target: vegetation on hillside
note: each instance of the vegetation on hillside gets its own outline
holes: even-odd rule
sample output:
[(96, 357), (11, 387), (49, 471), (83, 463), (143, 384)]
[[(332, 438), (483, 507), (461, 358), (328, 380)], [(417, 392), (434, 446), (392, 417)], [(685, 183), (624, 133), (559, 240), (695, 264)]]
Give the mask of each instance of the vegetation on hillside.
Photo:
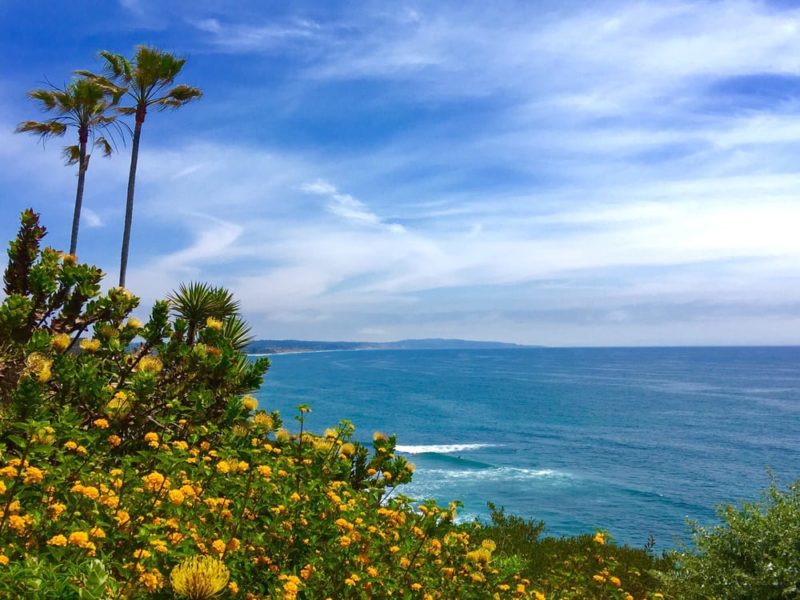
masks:
[(101, 271), (39, 244), (45, 233), (33, 211), (24, 212), (19, 237), (11, 244), (0, 316), (0, 592), (2, 598), (205, 598), (215, 596), (254, 598), (345, 598), (396, 597), (441, 598), (536, 597), (536, 591), (516, 572), (517, 562), (493, 554), (494, 543), (476, 540), (453, 524), (456, 506), (418, 505), (392, 491), (410, 479), (413, 467), (394, 452), (395, 438), (376, 432), (370, 449), (351, 441), (353, 427), (346, 422), (314, 435), (303, 428), (308, 407), (299, 407), (295, 432), (282, 428), (281, 415), (261, 409), (248, 392), (257, 388), (270, 363), (265, 359), (249, 361), (228, 333), (237, 307), (222, 290), (206, 287), (178, 290), (171, 300), (156, 303), (146, 324), (130, 316), (139, 301), (124, 288), (100, 292)]

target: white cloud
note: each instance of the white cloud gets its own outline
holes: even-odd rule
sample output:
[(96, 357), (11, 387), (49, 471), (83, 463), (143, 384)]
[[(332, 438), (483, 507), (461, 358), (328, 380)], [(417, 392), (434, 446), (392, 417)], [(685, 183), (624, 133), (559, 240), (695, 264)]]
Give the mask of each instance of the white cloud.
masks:
[(386, 223), (376, 214), (370, 211), (366, 205), (349, 194), (340, 193), (335, 186), (321, 179), (318, 179), (310, 183), (306, 183), (300, 186), (301, 190), (313, 194), (325, 196), (329, 199), (327, 210), (347, 221), (362, 225), (383, 227), (394, 233), (402, 233), (406, 231), (402, 225), (395, 223)]
[(81, 222), (83, 223), (88, 227), (92, 228), (103, 227), (104, 223), (100, 217), (96, 212), (91, 209), (87, 208), (83, 208), (81, 212)]

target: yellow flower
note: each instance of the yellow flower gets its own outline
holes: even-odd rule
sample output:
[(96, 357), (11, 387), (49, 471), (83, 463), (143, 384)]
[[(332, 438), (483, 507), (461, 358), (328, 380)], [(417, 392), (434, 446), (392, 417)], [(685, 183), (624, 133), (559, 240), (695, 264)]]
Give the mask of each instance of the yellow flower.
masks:
[(184, 501), (184, 494), (179, 490), (171, 490), (168, 495), (171, 503), (175, 505), (181, 505)]
[(52, 360), (39, 353), (34, 352), (27, 357), (26, 362), (27, 371), (36, 377), (40, 383), (46, 383), (51, 377)]
[(380, 443), (388, 441), (388, 437), (385, 433), (381, 432), (375, 432), (373, 435), (373, 441), (376, 443)]
[(604, 576), (600, 574), (596, 574), (594, 575), (593, 576), (593, 580), (599, 583), (601, 583), (605, 582), (605, 576)]
[(89, 542), (89, 537), (87, 532), (81, 531), (77, 531), (69, 534), (69, 544), (81, 547), (85, 547)]
[(48, 506), (47, 511), (51, 519), (54, 520), (58, 519), (61, 514), (66, 510), (66, 506), (62, 503), (55, 503)]
[(109, 423), (107, 419), (101, 418), (96, 419), (92, 422), (95, 426), (101, 429), (105, 429), (109, 427)]
[(485, 548), (480, 548), (466, 553), (466, 559), (471, 562), (481, 565), (487, 565), (491, 559), (491, 552)]
[(57, 546), (66, 546), (67, 542), (67, 538), (62, 534), (58, 534), (49, 539), (47, 542), (48, 545)]
[(35, 434), (32, 439), (33, 443), (36, 443), (45, 445), (49, 445), (53, 443), (55, 439), (54, 435), (55, 431), (53, 427), (49, 426), (46, 426), (39, 429)]
[(57, 351), (63, 351), (67, 349), (71, 343), (71, 339), (69, 335), (65, 333), (61, 333), (54, 336), (51, 340), (51, 347)]
[(159, 437), (157, 433), (153, 432), (149, 432), (145, 434), (144, 439), (148, 444), (152, 448), (159, 448)]
[(610, 576), (609, 578), (609, 582), (615, 587), (620, 587), (621, 585), (621, 581), (618, 577), (614, 576)]
[(95, 352), (100, 349), (101, 345), (100, 341), (96, 339), (82, 339), (79, 345), (82, 350), (91, 353)]
[(217, 462), (216, 468), (217, 472), (221, 474), (225, 474), (229, 473), (231, 469), (229, 463), (225, 460), (223, 460), (218, 463)]
[(155, 568), (141, 574), (138, 579), (150, 592), (154, 592), (164, 586), (164, 578), (160, 571)]
[(104, 409), (105, 414), (111, 417), (123, 417), (129, 413), (132, 407), (132, 402), (127, 393), (123, 391), (117, 391), (114, 395), (112, 399), (107, 403)]
[(154, 471), (142, 478), (146, 490), (152, 492), (157, 492), (165, 488), (169, 488), (168, 482), (166, 481), (164, 476), (158, 472)]
[(27, 467), (23, 472), (23, 484), (33, 484), (38, 483), (42, 481), (44, 477), (44, 471), (36, 467)]
[(96, 487), (92, 486), (87, 486), (82, 489), (83, 495), (93, 500), (98, 499), (100, 495), (99, 491)]
[(236, 595), (238, 593), (239, 589), (238, 585), (234, 582), (230, 582), (227, 587), (229, 591), (232, 595)]
[(597, 544), (604, 545), (606, 542), (606, 538), (605, 534), (601, 532), (597, 532), (593, 538), (594, 542), (599, 543)]
[(212, 550), (217, 554), (221, 555), (225, 552), (226, 548), (226, 544), (221, 540), (217, 538), (211, 545)]
[[(546, 600), (546, 598), (544, 594), (538, 591), (535, 591), (534, 594), (535, 600)], [(633, 600), (632, 596), (629, 600)]]
[(344, 456), (350, 458), (355, 452), (355, 445), (349, 442), (341, 445), (340, 449), (340, 453)]
[(127, 322), (125, 326), (135, 329), (139, 329), (142, 325), (140, 321), (134, 317), (130, 317)]
[(490, 539), (487, 539), (482, 541), (481, 546), (483, 548), (489, 551), (489, 552), (493, 552), (496, 548), (496, 545), (494, 541)]
[(108, 443), (113, 447), (117, 447), (118, 446), (122, 443), (122, 439), (117, 435), (110, 435), (107, 439)]
[(242, 400), (242, 404), (245, 409), (249, 411), (255, 410), (258, 406), (258, 401), (254, 397), (250, 395), (246, 395)]
[(261, 428), (267, 429), (271, 429), (273, 426), (273, 420), (271, 416), (263, 412), (259, 412), (253, 417), (253, 421), (255, 425)]
[(147, 355), (142, 358), (139, 362), (138, 367), (139, 371), (143, 372), (158, 373), (162, 370), (163, 366), (162, 362), (157, 356)]
[(9, 563), (9, 558), (5, 555), (1, 553), (0, 554), (0, 565), (7, 566)]
[(206, 326), (211, 329), (219, 331), (223, 328), (223, 322), (213, 317), (208, 317), (206, 321)]

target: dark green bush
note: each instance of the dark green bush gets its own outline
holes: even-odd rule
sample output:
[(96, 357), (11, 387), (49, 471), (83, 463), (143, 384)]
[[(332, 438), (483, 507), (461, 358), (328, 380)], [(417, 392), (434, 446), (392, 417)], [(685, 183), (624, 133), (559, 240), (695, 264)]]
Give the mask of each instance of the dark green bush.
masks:
[(717, 510), (722, 524), (709, 528), (692, 523), (694, 547), (676, 554), (677, 568), (665, 578), (672, 597), (688, 600), (724, 599), (729, 600), (781, 600), (800, 598), (800, 482), (793, 483), (784, 492), (773, 482), (760, 502), (744, 503), (741, 507), (723, 506)]

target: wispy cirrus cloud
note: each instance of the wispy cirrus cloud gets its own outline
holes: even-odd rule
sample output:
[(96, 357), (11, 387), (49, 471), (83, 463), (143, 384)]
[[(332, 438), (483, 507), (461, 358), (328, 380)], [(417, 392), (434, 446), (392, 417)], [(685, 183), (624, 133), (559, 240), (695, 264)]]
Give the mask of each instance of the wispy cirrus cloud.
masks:
[(376, 214), (368, 209), (367, 205), (348, 194), (341, 193), (335, 186), (324, 180), (318, 179), (312, 182), (301, 185), (301, 190), (313, 194), (328, 198), (327, 210), (347, 221), (362, 225), (383, 227), (395, 233), (403, 233), (406, 229), (398, 223), (386, 223)]
[[(491, 337), (542, 344), (788, 342), (798, 323), (792, 312), (800, 299), (800, 246), (792, 225), (800, 219), (800, 183), (794, 158), (800, 147), (800, 11), (795, 6), (748, 0), (657, 2), (499, 2), (486, 7), (452, 2), (275, 5), (268, 15), (258, 1), (220, 8), (204, 3), (159, 4), (138, 0), (135, 7), (159, 25), (159, 41), (190, 56), (188, 77), (206, 90), (203, 103), (152, 123), (184, 123), (172, 129), (149, 129), (141, 158), (130, 284), (149, 298), (161, 296), (183, 278), (205, 278), (232, 287), (260, 335), (319, 338), (436, 336)], [(0, 180), (49, 199), (56, 222), (69, 219), (71, 196), (55, 193), (75, 183), (66, 169), (47, 181), (34, 176), (59, 160), (0, 134), (0, 154), (8, 167)], [(116, 245), (124, 195), (124, 165), (93, 163), (87, 203), (107, 227), (87, 228), (83, 251), (115, 272), (106, 248)], [(13, 123), (19, 109), (13, 105), (0, 119)], [(146, 27), (141, 16), (126, 27)]]

